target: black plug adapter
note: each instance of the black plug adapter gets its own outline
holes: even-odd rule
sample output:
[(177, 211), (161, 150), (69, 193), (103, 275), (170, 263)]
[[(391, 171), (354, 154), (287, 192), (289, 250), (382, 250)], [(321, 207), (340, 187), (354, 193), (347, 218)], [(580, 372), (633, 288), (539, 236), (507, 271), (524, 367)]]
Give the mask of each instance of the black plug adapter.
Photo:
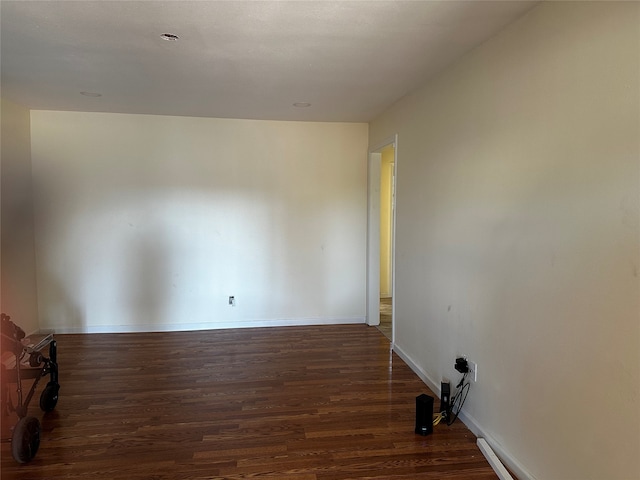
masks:
[(469, 368), (468, 363), (466, 359), (462, 357), (458, 357), (457, 359), (456, 357), (454, 368), (459, 372), (464, 374), (469, 372)]

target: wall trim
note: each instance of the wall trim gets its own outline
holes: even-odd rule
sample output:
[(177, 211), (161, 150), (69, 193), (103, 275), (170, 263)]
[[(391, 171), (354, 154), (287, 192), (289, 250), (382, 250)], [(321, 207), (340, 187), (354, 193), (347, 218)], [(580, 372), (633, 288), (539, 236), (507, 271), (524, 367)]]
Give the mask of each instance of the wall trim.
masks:
[(490, 434), (481, 426), (475, 418), (471, 416), (463, 409), (458, 418), (473, 432), (476, 437), (483, 438), (491, 448), (500, 461), (510, 469), (516, 476), (520, 480), (537, 480), (537, 478), (527, 471), (523, 465), (510, 453)]
[[(459, 415), (458, 419), (463, 422), (476, 437), (484, 438), (500, 460), (503, 463), (516, 475), (519, 480), (537, 480), (536, 477), (526, 470), (524, 466), (489, 433), (481, 425), (475, 418), (470, 415), (463, 409)], [(440, 385), (423, 369), (398, 345), (394, 343), (393, 350), (426, 385), (430, 390), (440, 398), (441, 394)]]
[(477, 438), (477, 444), (480, 449), (490, 464), (501, 480), (514, 480), (508, 471), (503, 465), (500, 460), (495, 454), (484, 438)]
[(394, 352), (396, 353), (427, 386), (434, 393), (440, 398), (441, 391), (440, 387), (439, 382), (435, 382), (412, 358), (396, 343), (393, 347)]
[(383, 148), (387, 146), (392, 145), (397, 149), (397, 139), (398, 135), (396, 133), (369, 147), (369, 153), (379, 153)]
[(84, 333), (88, 334), (97, 333), (135, 333), (158, 332), (185, 331), (215, 330), (222, 329), (251, 328), (293, 326), (356, 324), (365, 323), (365, 317), (320, 317), (316, 318), (275, 319), (263, 320), (231, 321), (200, 323), (162, 324), (113, 325), (91, 325), (49, 328), (45, 327), (40, 329), (40, 333), (75, 334)]

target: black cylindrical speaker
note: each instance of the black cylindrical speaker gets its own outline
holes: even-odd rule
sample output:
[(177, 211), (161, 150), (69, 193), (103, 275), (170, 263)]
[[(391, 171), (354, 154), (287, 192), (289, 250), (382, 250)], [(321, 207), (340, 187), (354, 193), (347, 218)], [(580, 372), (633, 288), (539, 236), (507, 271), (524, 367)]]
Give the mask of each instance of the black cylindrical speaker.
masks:
[(426, 394), (422, 394), (416, 397), (416, 420), (415, 433), (426, 436), (433, 432), (433, 412), (434, 398)]

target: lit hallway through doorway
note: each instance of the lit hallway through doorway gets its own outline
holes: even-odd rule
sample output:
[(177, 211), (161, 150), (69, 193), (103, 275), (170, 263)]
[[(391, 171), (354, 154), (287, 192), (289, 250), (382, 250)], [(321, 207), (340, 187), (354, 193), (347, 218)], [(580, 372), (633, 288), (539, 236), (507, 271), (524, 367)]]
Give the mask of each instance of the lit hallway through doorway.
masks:
[(379, 331), (385, 335), (392, 342), (392, 297), (380, 298), (380, 322), (377, 327)]

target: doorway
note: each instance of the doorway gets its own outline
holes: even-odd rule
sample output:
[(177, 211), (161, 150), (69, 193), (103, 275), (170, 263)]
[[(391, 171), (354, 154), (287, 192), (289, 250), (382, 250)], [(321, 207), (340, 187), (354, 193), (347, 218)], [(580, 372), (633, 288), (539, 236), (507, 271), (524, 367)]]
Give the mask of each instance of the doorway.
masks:
[(367, 323), (377, 327), (393, 344), (394, 332), (394, 313), (395, 309), (393, 304), (394, 288), (395, 193), (397, 162), (397, 135), (370, 150), (368, 169), (368, 216), (367, 303)]
[(380, 195), (380, 321), (378, 328), (391, 342), (393, 338), (392, 332), (393, 318), (393, 291), (392, 287), (393, 281), (392, 275), (393, 269), (393, 218), (395, 195), (394, 189), (395, 165), (395, 146), (391, 144), (383, 148), (381, 152)]

